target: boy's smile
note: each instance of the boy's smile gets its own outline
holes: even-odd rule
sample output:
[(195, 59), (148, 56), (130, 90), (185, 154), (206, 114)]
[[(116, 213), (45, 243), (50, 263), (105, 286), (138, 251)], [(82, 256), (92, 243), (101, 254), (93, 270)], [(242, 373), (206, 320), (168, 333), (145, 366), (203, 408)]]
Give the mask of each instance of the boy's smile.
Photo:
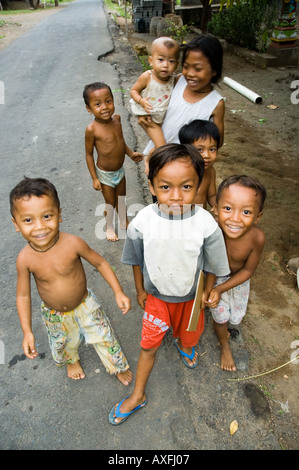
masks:
[(239, 238), (249, 231), (253, 225), (259, 221), (262, 215), (259, 208), (260, 206), (260, 197), (256, 193), (254, 189), (237, 184), (233, 184), (223, 190), (217, 205), (217, 209), (215, 212), (218, 216), (219, 224), (225, 234), (229, 238)]
[(21, 232), (23, 236), (29, 243), (32, 248), (36, 251), (44, 252), (51, 248), (57, 242), (59, 231), (59, 224), (61, 221), (60, 211), (51, 196), (46, 195), (40, 196), (42, 197), (33, 196), (16, 200), (14, 204), (14, 216), (13, 221), (17, 232)]
[(89, 112), (95, 116), (96, 121), (101, 123), (105, 123), (110, 122), (115, 110), (114, 105), (113, 98), (110, 92), (107, 88), (103, 88), (94, 91), (90, 93), (89, 100), (89, 106), (85, 106)]
[(153, 186), (150, 182), (150, 189), (153, 195), (157, 197), (159, 205), (161, 211), (169, 214), (176, 215), (182, 214), (190, 209), (193, 203), (194, 198), (197, 192), (199, 179), (197, 172), (193, 166), (189, 157), (182, 158), (166, 163), (158, 172), (153, 182)]

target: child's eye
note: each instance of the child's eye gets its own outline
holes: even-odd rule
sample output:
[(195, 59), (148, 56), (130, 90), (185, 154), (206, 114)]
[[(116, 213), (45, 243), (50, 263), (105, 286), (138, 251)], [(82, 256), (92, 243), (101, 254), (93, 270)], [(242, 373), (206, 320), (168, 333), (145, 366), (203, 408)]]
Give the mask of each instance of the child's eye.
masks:
[(44, 216), (44, 217), (46, 220), (50, 218), (51, 218), (51, 214), (47, 214), (45, 215)]
[(245, 210), (243, 211), (245, 215), (250, 215), (250, 211), (249, 210)]
[(224, 206), (224, 210), (229, 211), (232, 209), (228, 206)]
[(25, 218), (24, 221), (26, 223), (31, 223), (32, 221), (32, 219), (30, 218)]
[(192, 185), (188, 184), (186, 184), (182, 187), (185, 189), (189, 189), (192, 188)]
[(168, 190), (169, 188), (169, 186), (167, 185), (162, 185), (161, 188), (163, 190)]

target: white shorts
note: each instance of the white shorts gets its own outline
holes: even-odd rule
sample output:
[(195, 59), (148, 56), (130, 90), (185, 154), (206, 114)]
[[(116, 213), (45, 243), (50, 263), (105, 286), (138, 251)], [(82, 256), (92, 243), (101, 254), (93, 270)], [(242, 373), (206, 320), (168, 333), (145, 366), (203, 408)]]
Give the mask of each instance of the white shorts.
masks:
[(117, 187), (124, 177), (125, 175), (125, 171), (123, 165), (119, 170), (113, 171), (106, 171), (99, 169), (96, 165), (95, 167), (97, 176), (100, 182), (101, 183), (105, 185), (109, 186), (113, 188)]
[[(250, 279), (241, 284), (227, 291), (222, 294), (218, 306), (215, 308), (210, 308), (213, 318), (216, 323), (223, 324), (228, 322), (232, 325), (236, 325), (240, 324), (247, 311), (247, 306), (249, 297), (250, 287)], [(222, 284), (228, 280), (230, 276), (217, 277), (214, 287), (218, 285)]]

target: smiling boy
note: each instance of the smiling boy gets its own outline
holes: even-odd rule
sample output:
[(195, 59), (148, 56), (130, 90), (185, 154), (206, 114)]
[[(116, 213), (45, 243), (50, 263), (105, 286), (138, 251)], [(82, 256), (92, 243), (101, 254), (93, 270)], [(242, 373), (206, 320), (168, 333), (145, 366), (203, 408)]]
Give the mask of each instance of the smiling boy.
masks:
[(209, 298), (208, 304), (211, 308), (214, 324), (214, 329), (220, 344), (221, 352), (221, 368), (230, 371), (235, 371), (236, 367), (228, 340), (229, 336), (228, 325), (239, 325), (246, 312), (250, 288), (250, 278), (254, 273), (260, 261), (265, 241), (264, 233), (257, 225), (261, 218), (266, 194), (266, 189), (260, 182), (253, 178), (245, 175), (236, 175), (225, 179), (219, 186), (217, 194), (217, 201), (215, 213), (218, 217), (218, 222), (223, 232), (225, 241), (230, 268), (230, 276), (218, 278)]
[[(131, 159), (137, 163), (143, 159), (143, 155), (137, 152), (133, 152), (126, 144), (123, 134), (120, 115), (114, 113), (115, 110), (113, 97), (111, 89), (108, 85), (102, 82), (96, 82), (85, 86), (83, 96), (85, 102), (86, 108), (90, 114), (94, 115), (94, 120), (87, 126), (85, 134), (86, 161), (93, 183), (93, 188), (98, 191), (102, 191), (106, 205), (105, 209), (106, 225), (106, 236), (108, 241), (117, 241), (118, 237), (114, 229), (114, 221), (115, 210), (123, 218), (120, 222), (122, 229), (126, 229), (128, 222), (126, 215), (123, 217), (126, 212), (125, 202), (126, 190), (126, 183), (124, 165), (125, 155), (128, 155)], [(94, 148), (97, 153), (97, 160), (96, 165), (94, 158)]]
[(116, 303), (124, 315), (130, 308), (130, 300), (124, 293), (114, 272), (108, 262), (99, 254), (93, 250), (80, 238), (64, 232), (60, 232), (59, 227), (62, 220), (60, 204), (56, 189), (48, 180), (40, 178), (25, 178), (10, 192), (10, 203), (12, 219), (16, 229), (28, 243), (18, 255), (16, 264), (18, 277), (17, 282), (17, 308), (23, 333), (23, 347), (26, 357), (34, 359), (37, 355), (32, 327), (31, 296), (31, 275), (33, 275), (38, 292), (42, 300), (42, 315), (47, 331), (53, 359), (59, 367), (67, 365), (68, 378), (76, 380), (86, 377), (80, 364), (78, 350), (82, 333), (84, 334), (86, 342), (93, 345), (108, 372), (115, 375), (126, 386), (132, 381), (132, 375), (125, 357), (107, 318), (93, 292), (87, 288), (86, 277), (81, 258), (84, 259), (97, 269), (103, 278), (114, 291)]
[(196, 331), (187, 331), (188, 324), (194, 301), (198, 277), (201, 270), (206, 272), (206, 282), (202, 300), (202, 306), (206, 302), (217, 275), (228, 274), (229, 270), (223, 235), (213, 217), (201, 207), (194, 205), (193, 201), (203, 176), (204, 162), (197, 150), (192, 145), (167, 144), (154, 151), (150, 159), (149, 168), (150, 191), (157, 197), (158, 203), (150, 205), (141, 210), (129, 225), (122, 258), (123, 263), (132, 265), (138, 303), (144, 311), (140, 354), (137, 368), (134, 392), (112, 409), (109, 416), (109, 422), (114, 425), (119, 425), (134, 412), (140, 409), (146, 404), (145, 387), (155, 361), (156, 354), (167, 331), (171, 328), (175, 339), (174, 343), (185, 366), (192, 369), (198, 365), (198, 357), (195, 348), (204, 329), (204, 311), (201, 312)]

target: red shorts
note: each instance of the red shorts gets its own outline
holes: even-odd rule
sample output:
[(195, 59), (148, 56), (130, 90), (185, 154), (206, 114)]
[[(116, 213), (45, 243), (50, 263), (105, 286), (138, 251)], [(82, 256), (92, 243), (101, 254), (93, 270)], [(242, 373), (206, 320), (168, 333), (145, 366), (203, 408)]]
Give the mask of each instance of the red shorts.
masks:
[(163, 301), (149, 294), (148, 293), (143, 319), (142, 338), (140, 343), (142, 348), (149, 349), (157, 347), (161, 345), (164, 336), (167, 330), (172, 327), (174, 337), (179, 337), (183, 347), (192, 347), (197, 344), (204, 329), (204, 310), (201, 311), (200, 317), (198, 322), (197, 331), (188, 332), (187, 329), (194, 300), (186, 301), (188, 302), (172, 303)]

